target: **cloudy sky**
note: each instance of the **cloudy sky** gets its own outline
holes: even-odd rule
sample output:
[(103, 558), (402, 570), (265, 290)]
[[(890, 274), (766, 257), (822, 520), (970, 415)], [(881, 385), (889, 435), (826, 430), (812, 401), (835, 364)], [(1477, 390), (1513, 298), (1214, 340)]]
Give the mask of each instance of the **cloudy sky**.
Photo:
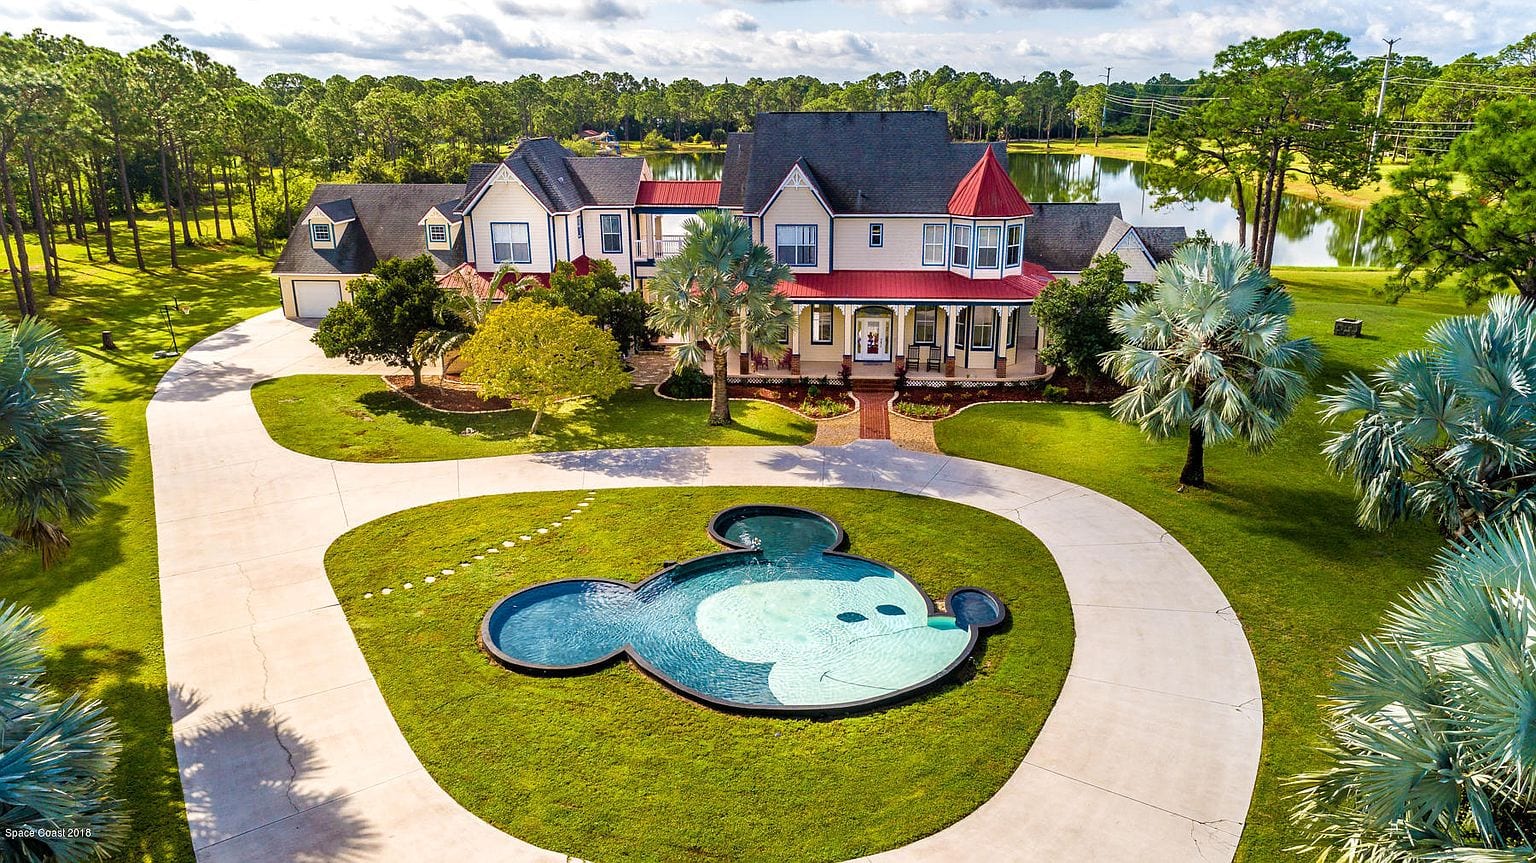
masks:
[(1303, 27), (1333, 28), (1352, 36), (1361, 55), (1378, 53), (1382, 36), (1402, 36), (1399, 49), (1444, 61), (1467, 52), (1488, 53), (1536, 29), (1528, 0), (1018, 0), (711, 0), (659, 3), (636, 0), (259, 0), (0, 0), (0, 29), (19, 32), (38, 27), (126, 51), (169, 33), (235, 67), (252, 82), (273, 71), (298, 71), (317, 76), (403, 73), (505, 79), (530, 71), (546, 74), (615, 69), (669, 80), (686, 75), (709, 81), (805, 73), (842, 81), (884, 70), (939, 66), (985, 70), (1006, 77), (1032, 76), (1043, 68), (1074, 70), (1082, 80), (1101, 76), (1105, 65), (1115, 66), (1115, 79), (1143, 79), (1164, 70), (1187, 75), (1208, 64), (1215, 50), (1247, 37)]

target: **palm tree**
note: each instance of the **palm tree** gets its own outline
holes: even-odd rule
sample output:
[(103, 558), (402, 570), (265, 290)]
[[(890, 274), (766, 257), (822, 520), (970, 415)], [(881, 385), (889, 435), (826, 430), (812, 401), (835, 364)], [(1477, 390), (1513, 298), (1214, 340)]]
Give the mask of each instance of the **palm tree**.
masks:
[(1152, 296), (1144, 301), (1123, 303), (1112, 316), (1111, 326), (1124, 340), (1122, 347), (1101, 356), (1102, 366), (1128, 391), (1113, 402), (1114, 417), (1160, 439), (1188, 431), (1188, 447), (1180, 484), (1204, 487), (1204, 445), (1240, 438), (1256, 452), (1268, 447), (1307, 390), (1307, 375), (1317, 367), (1320, 353), (1310, 339), (1289, 339), (1288, 319), (1294, 304), (1282, 286), (1255, 266), (1250, 252), (1235, 244), (1190, 245), (1180, 248), (1171, 259), (1159, 265)]
[(732, 422), (728, 397), (728, 365), (730, 352), (753, 348), (775, 357), (783, 355), (782, 341), (792, 320), (791, 302), (776, 286), (794, 277), (787, 266), (776, 263), (769, 249), (753, 242), (748, 224), (720, 211), (706, 210), (684, 223), (685, 239), (678, 254), (663, 260), (653, 281), (654, 299), (648, 325), (664, 332), (684, 334), (688, 341), (674, 349), (678, 369), (701, 367), (704, 356), (698, 342), (705, 342), (713, 356), (713, 381), (710, 425), (728, 425)]
[(96, 496), (121, 484), (126, 476), (126, 451), (108, 442), (103, 417), (99, 412), (79, 410), (83, 381), (76, 354), (67, 346), (61, 333), (52, 325), (35, 318), (25, 318), (17, 325), (0, 321), (0, 415), (0, 516), (8, 517), (9, 533), (0, 529), (0, 550), (22, 544), (38, 551), (46, 568), (67, 553), (70, 542), (62, 524), (87, 520), (97, 512)]
[(39, 681), (45, 671), (41, 643), (43, 631), (40, 617), (14, 604), (0, 604), (0, 728), (0, 825), (5, 829), (4, 859), (79, 861), (104, 858), (123, 843), (129, 822), (110, 792), (120, 749), (114, 724), (97, 701), (83, 701), (75, 694), (61, 700)]
[[(444, 282), (444, 292), (435, 311), (437, 325), (418, 333), (411, 352), (418, 363), (424, 365), (429, 361), (437, 361), (441, 367), (440, 390), (444, 382), (450, 354), (458, 350), (480, 327), (499, 304), (511, 296), (541, 292), (545, 287), (537, 278), (521, 274), (514, 265), (502, 264), (483, 289), (465, 271), (455, 270)], [(503, 289), (501, 298), (495, 297), (499, 287)]]
[(1514, 295), (1492, 297), (1486, 314), (1443, 319), (1428, 331), (1429, 349), (1405, 353), (1387, 362), (1368, 382), (1352, 374), (1323, 401), (1327, 418), (1358, 414), (1353, 425), (1332, 437), (1323, 449), (1335, 471), (1352, 476), (1361, 495), (1357, 518), (1362, 525), (1381, 528), (1407, 518), (1432, 517), (1448, 535), (1456, 535), (1481, 521), (1536, 516), (1536, 397), (1530, 386), (1536, 379), (1536, 308)]
[(1296, 778), (1301, 797), (1292, 817), (1307, 833), (1303, 850), (1320, 859), (1364, 863), (1396, 861), (1529, 861), (1536, 838), (1536, 741), (1530, 717), (1536, 706), (1536, 658), (1529, 635), (1536, 630), (1536, 532), (1529, 521), (1487, 523), (1439, 554), (1435, 576), (1388, 611), (1382, 629), (1350, 649), (1327, 704), (1331, 727), (1324, 769)]

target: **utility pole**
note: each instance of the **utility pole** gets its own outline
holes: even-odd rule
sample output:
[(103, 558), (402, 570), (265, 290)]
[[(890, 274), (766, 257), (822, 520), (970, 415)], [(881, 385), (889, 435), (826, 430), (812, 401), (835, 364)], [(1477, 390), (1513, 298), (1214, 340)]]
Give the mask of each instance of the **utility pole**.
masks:
[(1096, 131), (1094, 145), (1098, 146), (1101, 133), (1103, 132), (1104, 126), (1107, 121), (1107, 108), (1109, 93), (1111, 67), (1106, 67), (1105, 80), (1106, 86), (1103, 99), (1101, 102), (1101, 121), (1100, 125)]
[(1382, 117), (1390, 67), (1393, 57), (1393, 50), (1396, 42), (1400, 41), (1400, 36), (1382, 40), (1389, 46), (1386, 54), (1375, 113), (1376, 128), (1373, 128), (1370, 151), (1370, 165), (1374, 168), (1376, 160), (1376, 156), (1379, 133), (1379, 124)]

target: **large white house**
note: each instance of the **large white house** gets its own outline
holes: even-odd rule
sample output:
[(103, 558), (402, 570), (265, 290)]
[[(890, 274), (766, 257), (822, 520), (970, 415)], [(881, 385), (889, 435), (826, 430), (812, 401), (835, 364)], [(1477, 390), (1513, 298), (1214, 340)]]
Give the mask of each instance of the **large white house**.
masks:
[(525, 140), (503, 162), (472, 165), (466, 184), (319, 185), (276, 267), (285, 315), (316, 318), (347, 297), (347, 283), (386, 257), (431, 254), (445, 277), (455, 269), (489, 278), (503, 263), (545, 279), (558, 261), (569, 261), (582, 273), (595, 259), (606, 259), (643, 291), (659, 260), (676, 251), (685, 219), (703, 208), (721, 208), (747, 221), (757, 239), (795, 272), (794, 280), (781, 286), (796, 308), (786, 357), (770, 368), (764, 359), (742, 355), (741, 374), (891, 376), (1019, 378), (1035, 375), (1041, 334), (1029, 308), (1050, 279), (1075, 276), (1099, 253), (1113, 252), (1126, 260), (1128, 281), (1145, 281), (1185, 235), (1183, 228), (1136, 228), (1123, 221), (1118, 204), (1026, 202), (1006, 172), (1002, 145), (951, 142), (944, 115), (936, 112), (759, 113), (750, 132), (730, 135), (720, 181), (654, 181), (643, 158), (577, 157), (551, 138)]

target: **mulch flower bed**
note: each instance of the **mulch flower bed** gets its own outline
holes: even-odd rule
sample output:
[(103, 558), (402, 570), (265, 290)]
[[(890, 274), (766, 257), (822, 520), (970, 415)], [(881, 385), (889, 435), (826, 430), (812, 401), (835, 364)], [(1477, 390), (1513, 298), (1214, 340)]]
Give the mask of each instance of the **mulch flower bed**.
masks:
[(504, 398), (481, 399), (476, 387), (461, 382), (451, 374), (445, 381), (438, 376), (424, 375), (422, 386), (414, 386), (412, 375), (385, 375), (385, 380), (392, 388), (409, 396), (431, 409), (453, 412), (469, 412), (507, 410), (517, 406)]
[[(731, 384), (728, 389), (729, 397), (738, 399), (753, 398), (773, 402), (798, 411), (809, 397), (808, 386), (799, 384), (767, 385), (743, 384)], [(846, 406), (844, 414), (851, 412), (855, 409), (849, 397), (849, 389), (838, 386), (817, 386), (819, 400), (829, 399)]]
[[(932, 405), (949, 409), (938, 416), (946, 416), (968, 405), (987, 402), (1048, 401), (1083, 402), (1108, 402), (1124, 392), (1123, 388), (1109, 381), (1097, 381), (1089, 393), (1081, 379), (1062, 375), (1044, 383), (1036, 382), (1014, 386), (1008, 385), (980, 388), (936, 387), (908, 387), (903, 389), (897, 403)], [(1052, 387), (1052, 397), (1047, 397), (1046, 388)], [(1055, 388), (1065, 388), (1064, 394)]]

